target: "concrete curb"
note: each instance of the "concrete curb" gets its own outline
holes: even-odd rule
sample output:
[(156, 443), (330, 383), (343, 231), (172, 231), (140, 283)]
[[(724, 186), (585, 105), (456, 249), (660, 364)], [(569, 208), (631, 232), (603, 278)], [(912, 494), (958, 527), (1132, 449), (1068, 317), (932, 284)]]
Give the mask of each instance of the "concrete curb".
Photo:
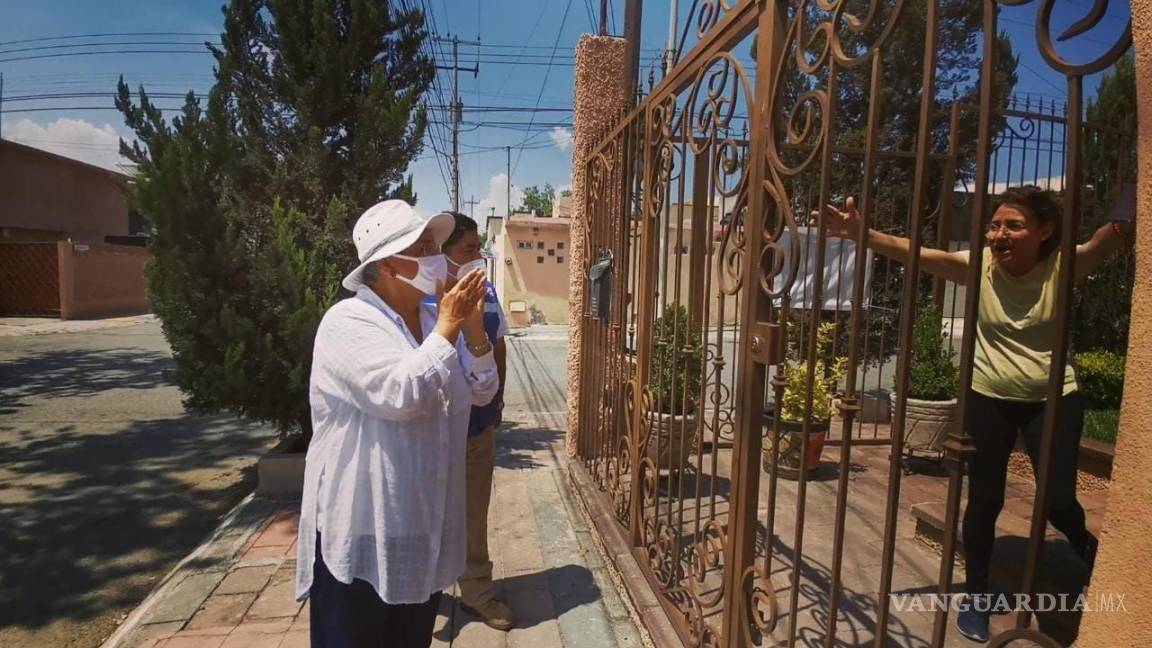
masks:
[(102, 644), (100, 648), (128, 648), (131, 644), (126, 642), (142, 626), (146, 624), (153, 612), (181, 586), (192, 577), (208, 576), (205, 580), (210, 581), (216, 576), (215, 582), (204, 593), (204, 599), (226, 574), (230, 563), (235, 555), (276, 510), (277, 500), (256, 497), (254, 493), (247, 496), (222, 518), (220, 525), (199, 545), (173, 568)]
[(60, 320), (45, 318), (0, 318), (0, 338), (60, 334), (86, 333), (133, 326), (158, 321), (154, 314), (143, 314), (88, 320)]

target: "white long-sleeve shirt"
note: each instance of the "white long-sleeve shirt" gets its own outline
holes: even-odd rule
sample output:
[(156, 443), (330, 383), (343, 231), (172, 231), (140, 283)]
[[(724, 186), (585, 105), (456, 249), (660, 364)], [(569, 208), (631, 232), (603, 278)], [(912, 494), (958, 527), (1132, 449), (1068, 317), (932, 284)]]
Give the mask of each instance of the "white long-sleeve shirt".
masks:
[(338, 581), (350, 584), (355, 577), (371, 584), (387, 604), (419, 603), (452, 584), (463, 571), (466, 551), (464, 473), (467, 428), (472, 405), (486, 405), (497, 391), (499, 380), (492, 352), (473, 358), (460, 335), (455, 346), (434, 332), (436, 305), (421, 304), (421, 326), (427, 334), (419, 345), (400, 316), (368, 288), (361, 288), (355, 297), (338, 302), (324, 316), (316, 334), (310, 385), (313, 436), (307, 455), (299, 529), (296, 592), (298, 600), (306, 597), (312, 582), (316, 535), (320, 531), (324, 563)]

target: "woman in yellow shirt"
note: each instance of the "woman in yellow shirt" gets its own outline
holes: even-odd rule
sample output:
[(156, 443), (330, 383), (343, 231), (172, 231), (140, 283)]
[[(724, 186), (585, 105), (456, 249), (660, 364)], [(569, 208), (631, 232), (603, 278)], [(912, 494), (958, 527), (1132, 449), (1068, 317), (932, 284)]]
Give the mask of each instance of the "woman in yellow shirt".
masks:
[[(957, 629), (969, 639), (984, 642), (989, 635), (988, 589), (988, 577), (997, 518), (1003, 506), (1008, 460), (1020, 433), (1034, 467), (1038, 460), (1049, 372), (1059, 310), (1056, 300), (1060, 262), (1061, 206), (1054, 193), (1033, 186), (1011, 187), (1000, 195), (987, 230), (982, 265), (971, 390), (968, 396), (968, 430), (977, 449), (969, 462), (968, 500), (963, 522), (967, 590), (971, 601), (957, 616)], [(1056, 435), (1054, 441), (1048, 519), (1067, 539), (1091, 570), (1097, 540), (1086, 529), (1084, 512), (1076, 497), (1077, 456), (1083, 425), (1082, 402), (1073, 366), (1065, 369), (1063, 395), (1058, 406)], [(1090, 240), (1076, 247), (1076, 280), (1084, 279), (1103, 260), (1124, 246), (1131, 226), (1109, 223), (1098, 229)], [(970, 261), (968, 251), (953, 252), (921, 247), (922, 270), (960, 285), (965, 285)], [(856, 240), (862, 223), (850, 197), (844, 211), (828, 206), (828, 235)], [(867, 247), (898, 262), (907, 263), (911, 247), (909, 239), (868, 229)]]

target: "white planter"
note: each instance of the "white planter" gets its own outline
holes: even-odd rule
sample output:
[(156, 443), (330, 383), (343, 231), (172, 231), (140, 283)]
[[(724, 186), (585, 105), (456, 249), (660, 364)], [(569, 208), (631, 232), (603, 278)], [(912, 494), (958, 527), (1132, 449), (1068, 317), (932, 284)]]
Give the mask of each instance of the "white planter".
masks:
[[(904, 443), (905, 450), (918, 450), (938, 452), (943, 450), (943, 445), (954, 424), (957, 400), (937, 401), (922, 400), (909, 397), (906, 401)], [(896, 393), (890, 395), (893, 412), (896, 408)]]
[(685, 415), (673, 415), (665, 413), (649, 411), (647, 415), (651, 435), (647, 447), (647, 454), (660, 470), (671, 469), (678, 470), (682, 463), (688, 465), (690, 457), (698, 449), (699, 433), (697, 426), (698, 418), (696, 412)]
[(303, 486), (306, 451), (302, 438), (293, 435), (280, 442), (259, 459), (257, 464), (258, 482), (256, 492), (261, 495), (282, 496), (299, 496), (302, 492)]

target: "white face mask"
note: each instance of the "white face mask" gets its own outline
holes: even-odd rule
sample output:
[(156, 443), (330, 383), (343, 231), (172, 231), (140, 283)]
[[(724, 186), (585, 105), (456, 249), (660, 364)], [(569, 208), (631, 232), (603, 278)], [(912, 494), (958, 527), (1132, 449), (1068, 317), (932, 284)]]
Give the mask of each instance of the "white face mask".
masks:
[(447, 261), (445, 256), (441, 254), (422, 257), (413, 257), (405, 255), (393, 255), (393, 257), (412, 261), (418, 264), (418, 271), (415, 277), (411, 278), (404, 277), (399, 274), (395, 275), (396, 279), (405, 282), (426, 295), (436, 295), (437, 285), (442, 285), (447, 279)]
[(454, 275), (457, 279), (462, 279), (475, 270), (485, 271), (486, 265), (485, 260), (481, 258), (458, 265), (450, 259), (448, 260), (449, 264), (457, 267)]

